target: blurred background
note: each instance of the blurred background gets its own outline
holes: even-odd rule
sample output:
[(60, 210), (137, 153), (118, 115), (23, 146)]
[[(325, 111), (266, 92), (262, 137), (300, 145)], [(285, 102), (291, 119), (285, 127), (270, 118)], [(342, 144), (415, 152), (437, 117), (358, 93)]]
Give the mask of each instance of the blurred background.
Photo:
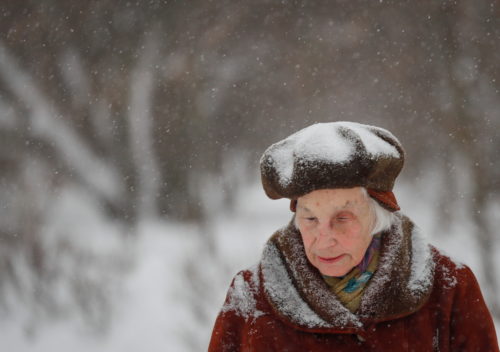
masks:
[(376, 125), (391, 130), (405, 146), (408, 159), (395, 191), (404, 212), (412, 217), (435, 245), (474, 269), (494, 317), (500, 320), (499, 270), (496, 254), (500, 247), (500, 159), (500, 2), (491, 0), (431, 1), (276, 1), (268, 0), (238, 1), (5, 0), (0, 3), (0, 336), (4, 351), (138, 351), (206, 351), (212, 327), (228, 286), (236, 272), (257, 262), (265, 240), (290, 218), (287, 200), (268, 201), (259, 186), (259, 157), (269, 145), (314, 122), (347, 120)]

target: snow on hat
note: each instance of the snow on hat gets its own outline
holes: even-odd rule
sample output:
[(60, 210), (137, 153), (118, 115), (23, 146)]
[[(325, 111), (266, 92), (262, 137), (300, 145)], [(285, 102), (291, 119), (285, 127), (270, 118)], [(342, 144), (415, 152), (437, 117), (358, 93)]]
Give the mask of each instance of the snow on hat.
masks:
[(285, 139), (270, 146), (264, 153), (260, 162), (262, 183), (266, 194), (272, 199), (289, 198), (293, 200), (317, 189), (364, 187), (368, 189), (369, 195), (375, 199), (384, 207), (392, 211), (399, 210), (396, 200), (392, 192), (395, 180), (404, 165), (404, 151), (398, 139), (388, 131), (378, 127), (351, 122), (331, 122), (314, 124), (291, 135)]

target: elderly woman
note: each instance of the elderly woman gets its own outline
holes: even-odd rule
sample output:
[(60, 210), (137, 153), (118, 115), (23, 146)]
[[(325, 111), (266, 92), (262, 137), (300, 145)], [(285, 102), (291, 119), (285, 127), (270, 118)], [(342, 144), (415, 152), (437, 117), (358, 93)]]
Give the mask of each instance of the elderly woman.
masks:
[(349, 122), (336, 122), (312, 125), (269, 147), (261, 159), (262, 184), (266, 193), (272, 199), (289, 198), (295, 215), (289, 225), (279, 230), (268, 240), (258, 265), (237, 274), (232, 283), (225, 302), (214, 326), (209, 351), (499, 351), (493, 322), (473, 273), (466, 265), (458, 264), (425, 242), (413, 222), (401, 213), (392, 189), (404, 161), (404, 153), (400, 143), (389, 131), (380, 128)]

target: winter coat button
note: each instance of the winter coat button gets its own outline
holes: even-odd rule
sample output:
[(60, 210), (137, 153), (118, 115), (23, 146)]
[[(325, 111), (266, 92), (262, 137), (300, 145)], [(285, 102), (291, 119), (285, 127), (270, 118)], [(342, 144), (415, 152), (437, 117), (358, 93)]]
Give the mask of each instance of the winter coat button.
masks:
[(358, 334), (359, 335), (356, 335), (359, 341), (361, 342), (365, 342), (366, 340), (364, 337)]

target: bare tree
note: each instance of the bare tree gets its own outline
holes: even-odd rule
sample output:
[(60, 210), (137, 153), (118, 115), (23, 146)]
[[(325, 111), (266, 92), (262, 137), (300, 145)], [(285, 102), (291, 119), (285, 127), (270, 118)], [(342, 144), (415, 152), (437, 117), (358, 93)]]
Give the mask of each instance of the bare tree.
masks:
[[(486, 215), (498, 201), (500, 172), (496, 156), (499, 146), (499, 51), (498, 1), (422, 2), (380, 1), (271, 1), (161, 2), (32, 0), (2, 2), (0, 34), (0, 193), (6, 201), (0, 224), (1, 239), (0, 289), (5, 291), (9, 281), (19, 292), (28, 290), (16, 268), (16, 253), (23, 252), (34, 277), (49, 295), (52, 284), (65, 275), (41, 236), (57, 193), (75, 186), (85, 191), (108, 218), (130, 228), (142, 219), (162, 217), (198, 223), (208, 261), (224, 269), (218, 258), (210, 221), (214, 207), (231, 207), (236, 188), (253, 179), (260, 155), (267, 145), (315, 121), (352, 120), (386, 126), (400, 136), (411, 160), (403, 176), (412, 179), (429, 164), (442, 175), (442, 204), (457, 204), (460, 190), (455, 159), (467, 165), (471, 190), (470, 211), (475, 224), (490, 305), (499, 316), (494, 258), (495, 225)], [(81, 308), (106, 306), (100, 277), (88, 293), (73, 279), (74, 296)], [(103, 258), (59, 242), (73, 263), (106, 262)], [(203, 277), (203, 268), (185, 265), (185, 272), (195, 280)], [(457, 219), (453, 207), (440, 206), (449, 223)], [(95, 308), (89, 320), (105, 320)], [(195, 313), (204, 320), (207, 314), (199, 305)], [(194, 286), (193, 296), (200, 298), (204, 290)], [(57, 307), (56, 301), (38, 306)]]

